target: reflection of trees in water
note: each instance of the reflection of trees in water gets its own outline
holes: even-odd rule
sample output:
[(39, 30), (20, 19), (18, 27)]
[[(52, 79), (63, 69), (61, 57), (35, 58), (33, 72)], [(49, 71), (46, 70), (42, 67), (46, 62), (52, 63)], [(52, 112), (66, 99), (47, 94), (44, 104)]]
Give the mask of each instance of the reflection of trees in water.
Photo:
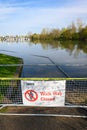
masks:
[(60, 41), (55, 42), (55, 41), (51, 42), (42, 42), (42, 44), (41, 44), (43, 48), (44, 49), (49, 50), (47, 49), (55, 48), (59, 48), (60, 46)]
[(82, 52), (87, 53), (87, 42), (77, 41), (63, 41), (59, 43), (65, 48), (63, 49), (66, 49), (69, 53), (71, 55), (75, 55), (73, 56), (77, 57), (81, 51), (84, 51)]
[(78, 49), (82, 50), (84, 53), (87, 53), (87, 41), (85, 42), (86, 41), (82, 42), (79, 42), (78, 45)]
[(55, 48), (55, 49), (60, 47), (60, 41), (53, 41), (45, 40), (47, 41), (43, 40), (35, 40), (31, 43), (34, 44), (40, 44), (41, 45), (43, 49), (47, 50), (50, 49)]
[(78, 45), (80, 45), (76, 43), (79, 41), (74, 42), (76, 41), (72, 42), (74, 41), (64, 41), (66, 42), (61, 42), (61, 43), (64, 48), (65, 49), (66, 49), (70, 56), (73, 55), (75, 56), (73, 57), (77, 57), (79, 54), (81, 50)]
[(87, 41), (70, 41), (72, 40), (68, 41), (54, 41), (56, 40), (51, 41), (43, 40), (45, 41), (41, 40), (42, 41), (37, 40), (31, 43), (34, 44), (41, 44), (42, 48), (46, 50), (51, 49), (60, 49), (58, 48), (65, 49), (70, 55), (74, 55), (76, 58), (82, 50), (83, 52), (86, 53), (87, 53)]

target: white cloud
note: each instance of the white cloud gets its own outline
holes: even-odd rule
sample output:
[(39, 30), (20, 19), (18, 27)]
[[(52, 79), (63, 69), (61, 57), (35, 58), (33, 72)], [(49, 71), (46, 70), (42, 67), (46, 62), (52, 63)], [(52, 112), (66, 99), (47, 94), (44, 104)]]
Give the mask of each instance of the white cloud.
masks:
[(33, 30), (33, 33), (36, 30), (40, 30), (44, 27), (56, 27), (58, 28), (63, 27), (68, 25), (73, 21), (74, 21), (78, 18), (82, 18), (86, 23), (87, 21), (87, 9), (84, 1), (84, 5), (80, 4), (83, 2), (79, 1), (81, 2), (74, 4), (73, 3), (71, 7), (67, 5), (67, 6), (62, 7), (58, 8), (57, 7), (55, 8), (50, 7), (48, 8), (40, 8), (18, 7), (5, 7), (5, 6), (0, 8), (0, 28), (2, 32), (0, 33), (9, 32), (17, 33), (15, 32), (21, 33), (29, 31), (29, 29)]
[(21, 23), (24, 24), (24, 25), (29, 23), (30, 26), (44, 25), (45, 27), (45, 25), (56, 24), (60, 21), (65, 19), (66, 18), (72, 18), (76, 17), (74, 18), (78, 17), (77, 18), (86, 14), (87, 14), (87, 9), (85, 8), (81, 9), (80, 7), (76, 8), (78, 7), (74, 7), (72, 8), (49, 8), (45, 9), (47, 8), (42, 9), (36, 8), (32, 9), (34, 8), (23, 10), (25, 9), (21, 9), (19, 13), (20, 16), (21, 11), (22, 13), (23, 11), (22, 16), (21, 18), (19, 15), (19, 20), (20, 18), (19, 23), (22, 19), (23, 22)]
[(16, 10), (15, 8), (9, 7), (11, 8), (3, 7), (1, 8), (0, 9), (0, 21), (3, 20), (5, 20), (9, 15), (13, 14)]

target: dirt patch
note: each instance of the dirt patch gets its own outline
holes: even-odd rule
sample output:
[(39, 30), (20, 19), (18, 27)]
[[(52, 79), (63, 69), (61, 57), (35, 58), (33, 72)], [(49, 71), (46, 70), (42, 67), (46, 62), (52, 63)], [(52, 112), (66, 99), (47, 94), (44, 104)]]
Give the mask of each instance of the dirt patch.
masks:
[(57, 117), (45, 117), (39, 116), (41, 117), (32, 116), (34, 117), (28, 116), (0, 116), (0, 130), (87, 130), (87, 119), (79, 118), (73, 118)]
[[(35, 117), (37, 116), (25, 116), (27, 115), (23, 116), (20, 115), (16, 116), (18, 115), (13, 116), (13, 115), (8, 116), (6, 115), (7, 116), (3, 115), (5, 116), (0, 115), (0, 129), (3, 130), (28, 130), (26, 129), (31, 130), (31, 129), (36, 130), (87, 130), (87, 118), (83, 118), (69, 117), (54, 117), (48, 116), (50, 117), (46, 116), (48, 117), (41, 116)], [(28, 114), (26, 113), (31, 114), (57, 114), (62, 115), (60, 114), (77, 115), (83, 115), (87, 116), (87, 109), (85, 108), (65, 108), (61, 107), (57, 108), (59, 107), (54, 108), (50, 107), (52, 108), (46, 107), (22, 107), (17, 106), (13, 107), (3, 107), (5, 108), (1, 109), (2, 113), (11, 113)]]

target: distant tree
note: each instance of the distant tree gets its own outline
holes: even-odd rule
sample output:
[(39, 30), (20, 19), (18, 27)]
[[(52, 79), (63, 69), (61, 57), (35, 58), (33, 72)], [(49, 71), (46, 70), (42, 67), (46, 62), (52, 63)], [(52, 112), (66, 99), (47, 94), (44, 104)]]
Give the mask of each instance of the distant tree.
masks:
[(49, 39), (50, 29), (48, 28), (43, 28), (40, 35), (40, 39), (46, 40)]
[(72, 34), (76, 33), (76, 29), (77, 30), (74, 22), (72, 22), (71, 27)]
[(30, 37), (31, 40), (38, 40), (39, 38), (39, 34), (34, 33), (34, 35), (33, 33)]
[(49, 34), (50, 30), (49, 28), (43, 28), (41, 32), (41, 34), (45, 35)]
[(72, 40), (79, 40), (80, 38), (79, 33), (75, 32), (77, 33), (72, 34)]
[(80, 40), (87, 40), (87, 26), (84, 28), (79, 32)]
[(80, 32), (83, 27), (83, 23), (81, 19), (77, 19), (77, 31)]
[(72, 30), (68, 27), (65, 31), (61, 33), (60, 38), (62, 39), (69, 40), (67, 39), (71, 40), (72, 38)]
[(52, 29), (50, 34), (52, 38), (56, 40), (57, 39), (59, 38), (61, 33), (59, 29)]
[(82, 19), (77, 19), (77, 23), (76, 24), (73, 22), (72, 21), (71, 25), (66, 28), (62, 28), (61, 30), (56, 28), (51, 29), (47, 28), (43, 28), (40, 34), (33, 33), (35, 34), (30, 35), (30, 39), (35, 40), (33, 39), (38, 40), (57, 40), (61, 39), (70, 40), (78, 40), (82, 39), (80, 40), (84, 39), (83, 40), (87, 39), (87, 25), (84, 29), (83, 26), (83, 24), (81, 20)]

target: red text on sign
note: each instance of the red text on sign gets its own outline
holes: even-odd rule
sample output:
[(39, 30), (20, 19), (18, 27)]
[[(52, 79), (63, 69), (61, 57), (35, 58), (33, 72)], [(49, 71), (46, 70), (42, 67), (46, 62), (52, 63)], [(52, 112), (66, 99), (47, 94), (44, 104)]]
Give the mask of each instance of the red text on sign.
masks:
[(54, 101), (55, 99), (55, 97), (51, 98), (47, 98), (43, 97), (42, 96), (41, 101)]
[(48, 96), (52, 95), (51, 92), (40, 92), (41, 96)]
[(62, 92), (60, 91), (56, 92), (58, 91), (54, 91), (53, 94), (55, 97), (57, 95), (62, 96)]

